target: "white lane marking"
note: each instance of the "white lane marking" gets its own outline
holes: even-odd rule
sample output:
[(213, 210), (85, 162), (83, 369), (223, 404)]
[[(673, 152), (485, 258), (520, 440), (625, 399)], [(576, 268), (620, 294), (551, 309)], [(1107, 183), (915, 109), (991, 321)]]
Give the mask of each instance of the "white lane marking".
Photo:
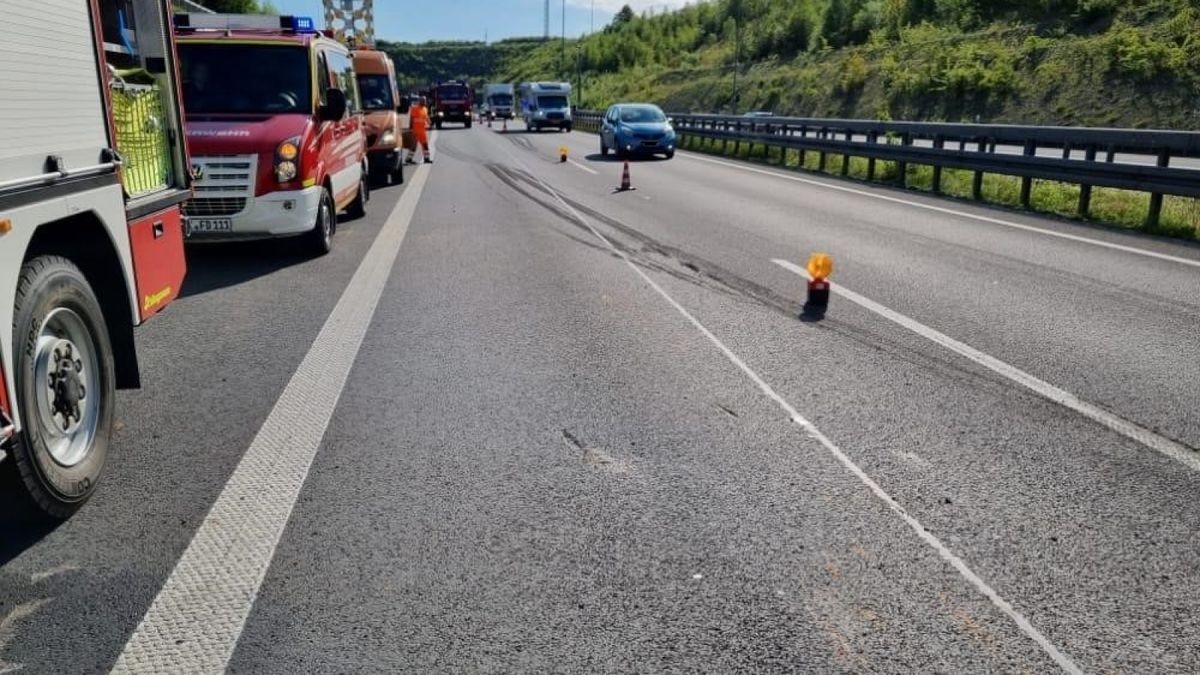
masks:
[[(1185, 446), (1079, 398), (1071, 393), (1044, 381), (1007, 363), (967, 345), (861, 295), (839, 284), (830, 283), (833, 292), (879, 315), (1014, 382), (1053, 402), (1064, 406), (1184, 465), (1193, 470), (1200, 471), (1200, 455)], [(805, 268), (785, 260), (775, 259), (771, 262), (807, 279), (810, 278)]]
[(598, 175), (597, 171), (573, 159), (567, 159), (570, 163), (580, 169), (593, 175)]
[(878, 200), (910, 206), (941, 213), (975, 220), (1100, 247), (1200, 268), (1200, 260), (1186, 258), (1084, 237), (957, 210), (858, 189), (805, 178), (698, 155), (692, 152), (682, 152), (678, 155), (694, 160), (728, 167), (866, 197)]
[(1073, 675), (1082, 675), (1082, 670), (1033, 626), (1031, 622), (993, 589), (939, 539), (929, 531), (810, 421), (802, 415), (755, 371), (637, 265), (631, 259), (624, 251), (615, 246), (549, 185), (530, 171), (524, 164), (510, 152), (513, 161), (542, 185), (545, 190), (582, 225), (616, 254), (659, 295), (688, 321), (757, 386), (761, 392), (786, 412), (791, 420), (825, 448), (881, 501), (904, 521), (912, 530), (969, 583), (990, 600), (994, 606), (1011, 619), (1024, 634), (1032, 640), (1064, 671)]
[(420, 166), (306, 355), (177, 564), (121, 653), (112, 673), (221, 673), (227, 667), (335, 408), (409, 226), (429, 173)]

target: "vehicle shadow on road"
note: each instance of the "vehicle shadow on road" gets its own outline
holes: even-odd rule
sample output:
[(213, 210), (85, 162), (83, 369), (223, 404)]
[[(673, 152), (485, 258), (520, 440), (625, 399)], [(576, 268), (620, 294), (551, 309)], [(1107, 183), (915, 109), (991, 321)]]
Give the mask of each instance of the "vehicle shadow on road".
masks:
[(632, 163), (662, 162), (667, 161), (667, 157), (657, 156), (633, 156), (626, 158), (618, 158), (615, 154), (603, 155), (599, 153), (593, 153), (586, 156), (584, 159), (589, 162), (606, 163), (623, 163), (627, 159)]
[[(14, 471), (3, 471), (4, 476), (0, 478), (0, 567), (6, 564), (53, 532), (61, 523), (44, 516), (23, 494), (23, 490)], [(5, 461), (11, 462), (11, 458)]]
[(188, 270), (179, 297), (189, 297), (241, 284), (273, 273), (285, 268), (312, 260), (314, 255), (303, 251), (303, 239), (286, 239), (238, 243), (189, 245), (186, 250)]

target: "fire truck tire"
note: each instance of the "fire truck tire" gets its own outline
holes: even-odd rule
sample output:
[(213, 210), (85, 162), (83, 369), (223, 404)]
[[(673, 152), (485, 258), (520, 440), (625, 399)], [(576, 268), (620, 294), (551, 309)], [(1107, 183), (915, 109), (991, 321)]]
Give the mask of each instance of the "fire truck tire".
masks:
[(115, 393), (115, 369), (112, 347), (101, 306), (79, 267), (60, 256), (40, 256), (23, 265), (17, 289), (14, 316), (14, 336), (17, 342), (15, 381), (23, 429), (13, 447), (13, 465), (28, 496), (39, 509), (52, 518), (64, 519), (79, 509), (94, 492), (99, 483), (111, 443)]
[(336, 206), (327, 187), (323, 189), (313, 229), (306, 236), (307, 248), (316, 255), (324, 255), (332, 251), (332, 240), (336, 225)]
[(366, 204), (369, 199), (369, 193), (370, 189), (365, 172), (360, 179), (358, 191), (355, 198), (346, 209), (347, 215), (353, 219), (359, 219), (365, 217), (366, 213)]

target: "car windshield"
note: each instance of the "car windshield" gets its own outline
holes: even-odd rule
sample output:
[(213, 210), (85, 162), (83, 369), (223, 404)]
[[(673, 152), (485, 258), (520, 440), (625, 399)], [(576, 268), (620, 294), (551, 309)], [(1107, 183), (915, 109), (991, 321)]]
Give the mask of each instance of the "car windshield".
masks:
[(620, 109), (620, 121), (628, 123), (643, 123), (666, 122), (666, 116), (659, 108), (650, 106), (638, 106), (634, 107), (625, 107)]
[(391, 79), (385, 75), (358, 75), (357, 79), (364, 110), (390, 110), (396, 107), (392, 95)]
[(502, 106), (511, 106), (513, 97), (509, 94), (496, 94), (491, 97), (492, 104)]
[(555, 95), (553, 96), (538, 96), (538, 103), (539, 107), (549, 109), (560, 109), (568, 107), (568, 101), (567, 96)]
[(438, 89), (438, 96), (444, 100), (462, 100), (467, 98), (467, 88), (463, 86), (443, 86)]
[(249, 45), (245, 44), (180, 44), (178, 48), (183, 86), (185, 108), (189, 114), (247, 114), (312, 113), (311, 81), (312, 73), (308, 51), (300, 46)]

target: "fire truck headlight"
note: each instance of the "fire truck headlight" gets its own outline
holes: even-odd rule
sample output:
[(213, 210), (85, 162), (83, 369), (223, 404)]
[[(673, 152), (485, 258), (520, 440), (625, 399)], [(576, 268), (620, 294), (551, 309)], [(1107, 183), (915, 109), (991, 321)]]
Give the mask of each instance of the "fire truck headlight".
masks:
[(294, 180), (298, 174), (298, 169), (296, 163), (292, 161), (281, 161), (276, 166), (275, 171), (277, 181), (282, 183)]

